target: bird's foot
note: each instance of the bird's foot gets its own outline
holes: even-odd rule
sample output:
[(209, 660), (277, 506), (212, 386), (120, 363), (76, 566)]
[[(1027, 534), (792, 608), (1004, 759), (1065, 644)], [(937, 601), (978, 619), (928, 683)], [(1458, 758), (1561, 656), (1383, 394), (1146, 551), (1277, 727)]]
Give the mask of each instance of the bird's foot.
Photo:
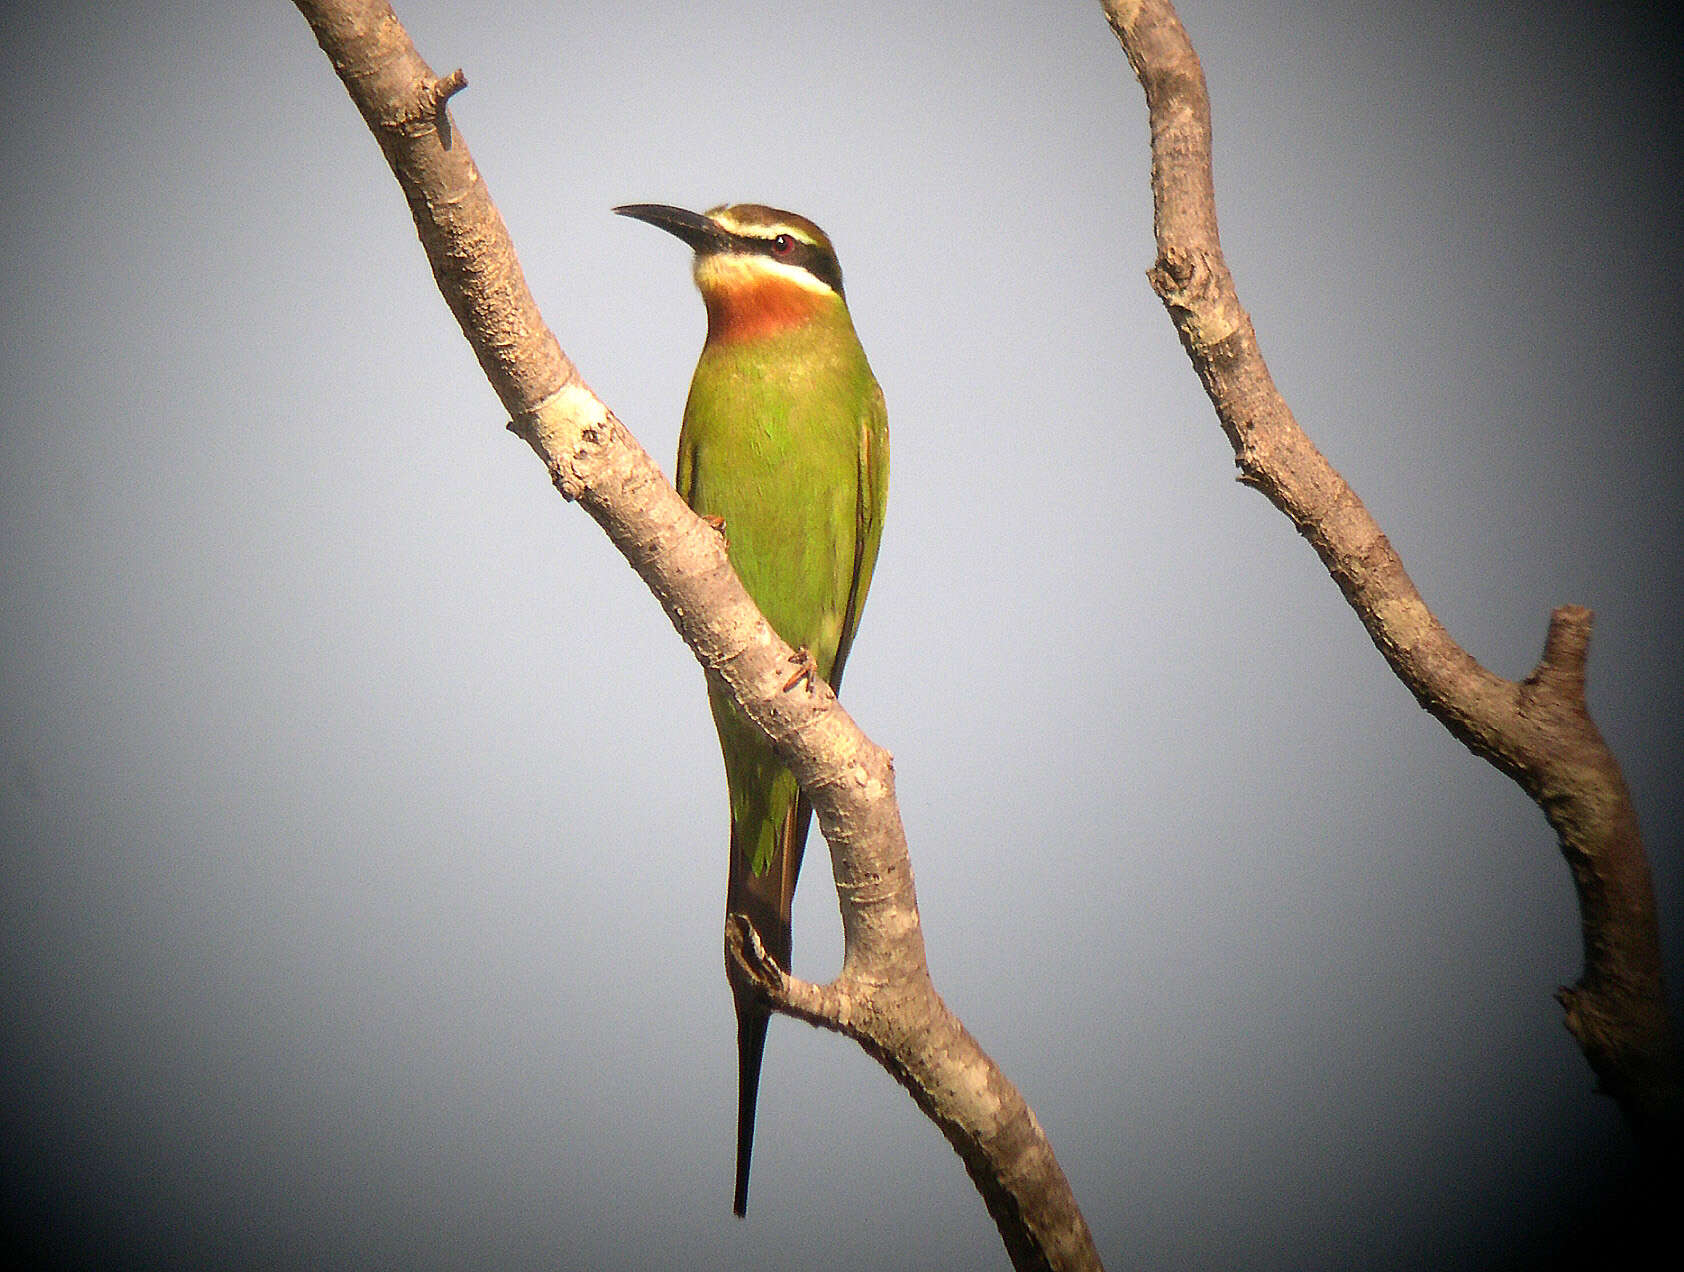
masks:
[(724, 547), (729, 549), (729, 541), (726, 531), (726, 522), (724, 516), (714, 515), (705, 515), (701, 519), (712, 528), (719, 536)]
[(804, 646), (797, 649), (791, 656), (789, 660), (797, 669), (783, 685), (782, 690), (787, 692), (804, 681), (809, 692), (813, 692), (819, 676), (817, 664), (809, 650)]

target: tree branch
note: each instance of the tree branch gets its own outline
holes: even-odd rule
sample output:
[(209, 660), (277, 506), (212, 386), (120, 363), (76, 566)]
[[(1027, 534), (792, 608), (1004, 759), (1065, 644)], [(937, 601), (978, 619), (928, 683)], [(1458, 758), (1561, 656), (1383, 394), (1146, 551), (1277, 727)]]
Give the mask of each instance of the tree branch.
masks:
[(1018, 1269), (1100, 1267), (1091, 1236), (1043, 1132), (1024, 1099), (942, 1003), (929, 976), (904, 833), (895, 799), (891, 756), (864, 736), (824, 684), (805, 692), (783, 692), (792, 652), (758, 613), (727, 561), (719, 535), (691, 512), (641, 446), (585, 383), (537, 312), (503, 223), (448, 111), (447, 99), (465, 83), (459, 71), (439, 80), (422, 60), (385, 0), (295, 0), (397, 175), (439, 287), (511, 419), (510, 428), (542, 458), (558, 490), (594, 518), (650, 588), (713, 682), (723, 686), (769, 738), (811, 799), (831, 855), (846, 943), (841, 973), (828, 987), (794, 981), (766, 957), (751, 929), (735, 915), (726, 932), (728, 965), (736, 976), (749, 976), (775, 1008), (853, 1037), (904, 1086), (959, 1152)]
[(1304, 434), (1271, 379), (1219, 246), (1212, 177), (1210, 111), (1200, 62), (1169, 0), (1102, 0), (1104, 10), (1146, 95), (1150, 119), (1157, 261), (1147, 275), (1170, 315), (1235, 453), (1242, 481), (1264, 493), (1306, 537), (1393, 670), (1422, 705), (1467, 747), (1515, 780), (1542, 809), (1572, 870), (1580, 911), (1586, 964), (1576, 987), (1558, 991), (1567, 1022), (1604, 1090), (1617, 1101), (1641, 1145), (1659, 1157), (1675, 1154), (1684, 1121), (1684, 1090), (1662, 990), (1660, 944), (1650, 874), (1635, 815), (1619, 766), (1591, 720), (1583, 692), (1592, 613), (1579, 606), (1561, 606), (1551, 617), (1542, 660), (1524, 681), (1509, 681), (1487, 670), (1452, 639), (1425, 604), (1397, 554), (1362, 502)]

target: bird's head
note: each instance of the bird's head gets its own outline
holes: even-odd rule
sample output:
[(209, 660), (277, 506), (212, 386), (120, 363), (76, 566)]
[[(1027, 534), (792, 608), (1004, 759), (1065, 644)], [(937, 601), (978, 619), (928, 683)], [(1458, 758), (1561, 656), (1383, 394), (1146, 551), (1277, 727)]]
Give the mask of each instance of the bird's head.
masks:
[(841, 270), (829, 238), (815, 223), (800, 215), (757, 204), (722, 205), (700, 214), (664, 204), (635, 204), (614, 208), (615, 212), (663, 228), (688, 244), (694, 251), (694, 276), (709, 313), (709, 340), (731, 340), (769, 335), (800, 325), (844, 300)]

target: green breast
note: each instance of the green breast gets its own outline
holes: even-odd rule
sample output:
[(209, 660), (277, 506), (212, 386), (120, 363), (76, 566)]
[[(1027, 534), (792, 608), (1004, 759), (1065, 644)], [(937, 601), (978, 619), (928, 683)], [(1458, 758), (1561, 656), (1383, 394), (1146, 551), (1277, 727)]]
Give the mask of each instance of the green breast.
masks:
[(860, 534), (863, 429), (877, 388), (845, 310), (838, 302), (835, 313), (771, 337), (707, 344), (693, 379), (680, 438), (679, 490), (698, 513), (724, 518), (730, 559), (748, 592), (784, 641), (811, 650), (822, 675), (831, 675), (856, 570), (856, 540)]

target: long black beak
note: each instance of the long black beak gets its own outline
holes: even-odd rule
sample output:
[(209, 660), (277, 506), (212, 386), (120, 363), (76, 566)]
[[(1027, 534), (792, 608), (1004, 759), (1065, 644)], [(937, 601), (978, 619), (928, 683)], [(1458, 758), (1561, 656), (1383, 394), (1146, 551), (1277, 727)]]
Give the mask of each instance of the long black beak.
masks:
[(613, 208), (614, 213), (643, 221), (672, 233), (698, 252), (723, 250), (730, 240), (727, 232), (703, 215), (673, 206), (657, 204), (631, 204)]

